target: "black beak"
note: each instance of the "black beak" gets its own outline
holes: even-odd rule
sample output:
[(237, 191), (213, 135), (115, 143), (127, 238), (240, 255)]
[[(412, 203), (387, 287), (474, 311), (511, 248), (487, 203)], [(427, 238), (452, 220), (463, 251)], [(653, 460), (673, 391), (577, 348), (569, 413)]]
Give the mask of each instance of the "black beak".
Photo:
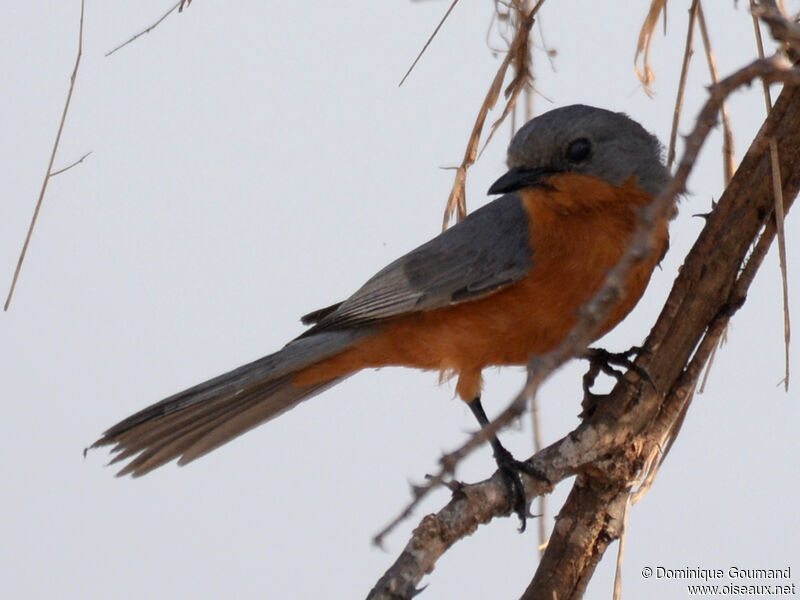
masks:
[(490, 195), (507, 193), (541, 184), (545, 176), (552, 173), (552, 170), (541, 168), (531, 168), (517, 167), (511, 169), (494, 182), (487, 192)]

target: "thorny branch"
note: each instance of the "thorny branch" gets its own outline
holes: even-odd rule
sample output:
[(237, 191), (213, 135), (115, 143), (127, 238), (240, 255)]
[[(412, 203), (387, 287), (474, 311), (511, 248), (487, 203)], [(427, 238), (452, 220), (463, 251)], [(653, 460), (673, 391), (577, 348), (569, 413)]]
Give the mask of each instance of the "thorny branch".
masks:
[[(614, 491), (614, 483), (628, 485), (624, 477), (626, 465), (632, 465), (637, 471), (637, 462), (652, 456), (647, 449), (647, 442), (668, 450), (679, 426), (700, 372), (724, 331), (731, 316), (744, 302), (746, 292), (775, 234), (775, 230), (769, 160), (765, 153), (771, 139), (778, 139), (785, 170), (782, 183), (788, 208), (800, 188), (800, 88), (787, 87), (752, 144), (739, 169), (687, 258), (664, 308), (646, 343), (651, 352), (639, 364), (651, 373), (660, 389), (669, 390), (664, 401), (645, 386), (641, 395), (631, 386), (617, 390), (596, 409), (605, 410), (612, 421), (630, 418), (634, 439), (605, 461), (617, 468), (619, 479), (609, 479), (604, 471), (594, 473), (595, 465), (586, 465), (574, 486), (599, 485), (600, 493), (589, 494), (585, 505), (563, 507), (550, 546), (524, 599), (557, 597), (563, 600), (580, 596), (608, 542), (617, 535), (615, 497), (604, 493), (604, 485)], [(608, 518), (608, 525), (592, 531), (585, 528), (599, 517)], [(563, 576), (543, 581), (541, 575), (560, 571)], [(637, 449), (637, 440), (646, 440), (643, 449), (629, 456), (628, 451)], [(581, 565), (574, 573), (561, 569), (565, 565)], [(658, 416), (649, 424), (648, 406)], [(754, 253), (749, 251), (754, 239), (758, 239)], [(577, 521), (579, 529), (564, 528)], [(559, 541), (566, 544), (563, 552), (558, 549)], [(579, 537), (573, 538), (568, 534), (578, 531)], [(765, 232), (759, 237), (759, 231), (766, 226)], [(645, 484), (651, 479), (652, 469)]]
[(759, 0), (758, 4), (752, 9), (753, 15), (761, 19), (769, 28), (774, 38), (783, 42), (797, 51), (800, 51), (800, 24), (794, 22), (787, 18), (778, 6), (775, 0)]
[[(764, 248), (753, 256), (722, 303), (704, 318), (705, 337), (693, 344), (688, 325), (675, 317), (689, 300), (701, 302), (714, 295), (708, 292), (680, 296), (679, 284), (701, 279), (696, 272), (684, 268), (645, 347), (650, 351), (636, 361), (654, 377), (657, 387), (666, 391), (663, 400), (645, 386), (619, 385), (612, 394), (615, 400), (586, 408), (584, 422), (566, 437), (527, 460), (554, 484), (569, 476), (579, 474), (576, 486), (592, 485), (593, 478), (613, 483), (593, 500), (577, 494), (587, 520), (604, 509), (621, 511), (620, 499), (627, 499), (629, 481), (643, 468), (643, 458), (653, 451), (640, 444), (643, 427), (651, 422), (646, 440), (668, 440), (705, 363), (729, 319), (742, 303), (747, 287), (769, 243), (773, 226), (768, 226), (756, 248)], [(531, 361), (527, 385), (501, 414), (459, 448), (443, 457), (440, 471), (415, 490), (414, 497), (399, 516), (375, 537), (377, 543), (418, 505), (421, 499), (453, 473), (456, 464), (489, 436), (519, 416), (541, 382), (558, 366), (583, 350), (618, 290), (622, 277), (635, 257), (647, 251), (654, 222), (674, 209), (675, 198), (685, 190), (685, 184), (702, 145), (714, 124), (723, 100), (736, 89), (758, 78), (794, 86), (800, 85), (800, 70), (788, 67), (779, 57), (757, 60), (711, 87), (709, 96), (690, 135), (676, 173), (668, 188), (647, 208), (628, 254), (610, 274), (603, 290), (581, 311), (581, 318), (566, 341), (556, 350)], [(479, 484), (459, 486), (451, 501), (438, 514), (425, 516), (397, 561), (378, 582), (368, 598), (410, 598), (423, 575), (433, 569), (437, 558), (454, 543), (494, 517), (510, 514), (500, 473)], [(707, 228), (730, 216), (719, 211), (729, 196), (740, 203), (750, 197), (742, 192), (764, 173), (752, 165), (760, 165), (781, 115), (773, 114), (761, 130), (737, 173), (740, 186), (735, 180), (709, 220)], [(663, 374), (654, 356), (661, 349), (667, 350), (667, 341), (680, 346), (686, 357)], [(529, 499), (551, 490), (547, 482), (524, 478)], [(557, 556), (558, 524), (542, 564)], [(706, 245), (699, 254), (702, 259), (721, 261), (701, 233)], [(785, 197), (789, 203), (799, 184), (796, 168)], [(586, 563), (579, 584), (585, 585), (596, 563)], [(529, 589), (542, 591), (543, 579), (537, 574)], [(737, 240), (743, 258), (750, 243)], [(800, 94), (789, 88), (794, 103), (800, 106)], [(677, 356), (681, 353), (673, 350), (664, 356)], [(771, 216), (768, 211), (762, 218), (766, 222)], [(539, 574), (548, 570), (540, 565)]]

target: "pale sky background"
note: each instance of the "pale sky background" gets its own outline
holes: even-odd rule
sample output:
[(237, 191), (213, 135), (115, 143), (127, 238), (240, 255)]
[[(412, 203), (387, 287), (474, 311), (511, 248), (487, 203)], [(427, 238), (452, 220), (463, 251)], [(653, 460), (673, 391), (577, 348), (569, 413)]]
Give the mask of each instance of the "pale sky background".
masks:
[[(408, 483), (433, 470), (439, 454), (462, 443), (476, 424), (449, 384), (438, 387), (436, 375), (393, 369), (362, 374), (185, 468), (169, 465), (140, 480), (116, 479), (103, 451), (80, 454), (108, 425), (171, 393), (277, 349), (303, 330), (298, 316), (346, 297), (383, 265), (437, 233), (453, 174), (441, 168), (458, 164), (480, 103), (499, 62), (486, 45), (492, 2), (461, 2), (404, 87), (396, 85), (447, 7), (446, 2), (197, 2), (109, 59), (103, 54), (155, 20), (173, 0), (101, 3), (88, 1), (83, 60), (56, 167), (93, 150), (86, 162), (51, 182), (10, 312), (0, 315), (0, 482), (0, 598), (362, 598), (405, 546), (410, 529), (449, 498), (441, 489), (377, 550), (370, 539), (409, 499)], [(642, 579), (642, 567), (786, 568), (800, 584), (798, 485), (800, 346), (792, 342), (792, 388), (783, 392), (783, 336), (777, 253), (772, 249), (716, 360), (706, 393), (696, 398), (682, 432), (650, 492), (630, 513), (623, 588), (626, 598), (683, 598), (686, 582)], [(4, 2), (0, 24), (0, 198), (0, 282), (5, 296), (45, 170), (74, 62), (79, 1)], [(689, 1), (671, 3), (666, 39), (659, 33), (652, 50), (655, 98), (646, 97), (633, 72), (634, 49), (647, 2), (546, 2), (535, 30), (537, 88), (536, 111), (581, 102), (626, 112), (667, 142)], [(523, 536), (512, 518), (496, 520), (450, 550), (426, 579), (425, 599), (517, 598), (531, 578), (538, 558), (535, 522)], [(641, 342), (661, 307), (682, 260), (703, 224), (691, 214), (705, 212), (722, 190), (718, 130), (708, 142), (671, 230), (672, 248), (634, 314), (601, 343), (616, 351)], [(705, 2), (721, 74), (729, 74), (755, 55), (747, 2)], [(540, 397), (546, 441), (555, 441), (577, 425), (583, 364), (570, 364), (548, 382)], [(483, 205), (487, 188), (503, 171), (509, 128), (505, 125), (469, 176), (468, 207)], [(765, 114), (759, 86), (730, 99), (739, 159)], [(488, 372), (484, 398), (490, 415), (499, 411), (525, 381), (522, 369)], [(791, 309), (800, 328), (798, 221), (793, 211), (787, 222)], [(681, 133), (689, 132), (709, 79), (700, 53), (693, 63)], [(611, 598), (616, 544), (611, 546), (585, 597)], [(474, 454), (457, 472), (466, 481), (482, 480), (495, 469), (488, 447)], [(531, 453), (529, 416), (502, 439), (521, 459)], [(562, 482), (549, 499), (548, 527), (572, 481)], [(556, 52), (552, 68), (541, 49), (541, 33)]]

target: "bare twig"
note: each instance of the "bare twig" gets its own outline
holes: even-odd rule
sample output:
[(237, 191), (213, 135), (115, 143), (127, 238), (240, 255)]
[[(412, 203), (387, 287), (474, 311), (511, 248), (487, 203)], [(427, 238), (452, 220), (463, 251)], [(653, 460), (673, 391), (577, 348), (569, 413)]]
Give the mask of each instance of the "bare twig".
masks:
[[(518, 64), (527, 64), (526, 59), (518, 57), (529, 54), (529, 34), (536, 13), (545, 0), (539, 0), (528, 14), (516, 13), (520, 20), (510, 47), (496, 74), (484, 99), (473, 127), (461, 165), (457, 168), (454, 183), (447, 201), (443, 219), (443, 229), (446, 229), (455, 213), (458, 221), (466, 215), (465, 183), (468, 168), (474, 163), (477, 157), (479, 141), (488, 113), (495, 105), (499, 97), (508, 67), (514, 60)], [(516, 73), (514, 79), (507, 89), (510, 98), (504, 110), (503, 116), (493, 125), (493, 131), (508, 113), (516, 98), (520, 88), (526, 81), (527, 73)]]
[(61, 174), (81, 163), (93, 152), (89, 151), (82, 156), (77, 160), (67, 166), (55, 171), (50, 174), (50, 178)]
[(645, 485), (645, 480), (650, 472), (648, 465), (653, 464), (658, 453), (656, 446), (648, 457), (647, 464), (640, 471), (630, 485), (630, 492), (627, 497), (623, 511), (622, 517), (621, 529), (619, 539), (614, 585), (613, 600), (621, 600), (622, 596), (622, 569), (624, 561), (624, 557), (627, 528), (629, 517), (630, 507), (638, 500)]
[[(725, 187), (729, 183), (735, 170), (735, 161), (734, 140), (727, 107), (727, 103), (723, 102), (721, 106), (720, 111), (723, 129), (723, 144), (722, 148), (723, 158), (723, 167), (724, 181)], [(697, 14), (699, 27), (703, 42), (712, 84), (716, 84), (719, 79), (715, 58), (712, 49), (710, 39), (702, 5), (698, 1)], [(764, 58), (763, 52), (758, 58)]]
[(784, 224), (785, 216), (783, 208), (784, 203), (781, 185), (781, 175), (777, 144), (773, 138), (770, 143), (770, 152), (774, 199), (775, 203), (775, 221), (777, 225), (778, 250), (782, 284), (782, 291), (784, 326), (784, 347), (785, 367), (783, 384), (785, 391), (788, 391), (790, 374), (790, 342), (791, 332), (788, 287), (787, 262)]
[(413, 70), (432, 41), (438, 33), (440, 29), (455, 7), (459, 0), (453, 0), (453, 1), (440, 21), (432, 33), (429, 37), (401, 80), (398, 85), (398, 87), (402, 86), (405, 81)]
[[(533, 52), (529, 50), (526, 57), (527, 61), (525, 67), (527, 71), (528, 83), (523, 89), (525, 122), (532, 120), (534, 113), (534, 95), (533, 82), (534, 78), (533, 71)], [(533, 0), (525, 0), (524, 9), (527, 14), (530, 14), (534, 8)], [(539, 20), (539, 30), (543, 45), (547, 54), (546, 44), (544, 42), (544, 36), (541, 24), (541, 20)]]
[(622, 526), (619, 540), (613, 591), (613, 600), (622, 600), (622, 569), (624, 562), (624, 554), (627, 536), (627, 529), (629, 518), (629, 513), (631, 505), (630, 496), (625, 504), (622, 519)]
[(162, 22), (173, 12), (177, 9), (181, 13), (185, 5), (187, 6), (191, 4), (191, 0), (180, 0), (173, 6), (156, 21), (151, 25), (133, 36), (104, 55), (107, 57), (136, 40), (140, 37), (148, 33), (158, 26)]
[[(771, 164), (775, 210), (775, 219), (777, 227), (779, 262), (781, 274), (784, 323), (784, 355), (785, 359), (784, 380), (784, 389), (788, 391), (790, 371), (790, 341), (791, 333), (788, 288), (787, 265), (784, 224), (783, 202), (778, 151), (776, 141), (772, 139), (769, 146)], [(762, 1), (762, 7), (756, 7), (754, 0), (750, 0), (750, 5), (753, 12), (753, 23), (759, 57), (763, 58), (764, 51), (759, 22), (756, 13), (762, 13), (762, 18), (769, 16), (772, 33), (776, 37), (782, 33), (787, 35), (791, 34), (793, 24), (788, 22), (773, 1)], [(762, 80), (762, 85), (767, 115), (773, 107), (768, 83)], [(781, 19), (789, 24), (783, 28), (779, 26)], [(800, 36), (795, 42), (800, 46)]]
[(684, 53), (674, 109), (673, 114), (673, 118), (669, 141), (667, 163), (668, 168), (672, 168), (676, 153), (676, 143), (678, 126), (683, 105), (683, 101), (688, 73), (688, 69), (693, 52), (693, 43), (694, 27), (696, 20), (699, 4), (699, 0), (693, 0), (689, 12), (689, 19)]
[[(722, 150), (724, 183), (727, 188), (735, 170), (735, 157), (733, 135), (726, 103), (722, 103), (720, 109), (723, 131), (723, 143)], [(703, 9), (702, 4), (698, 2), (697, 11), (698, 23), (700, 30), (711, 78), (714, 85), (719, 79)], [(720, 342), (720, 346), (715, 346), (708, 361), (700, 388), (700, 393), (704, 391), (719, 347), (724, 343), (725, 335), (723, 335)], [(758, 58), (764, 58), (763, 52)]]
[[(548, 535), (547, 530), (547, 504), (545, 495), (539, 495), (538, 502), (537, 513), (539, 517), (537, 521), (538, 526), (539, 546), (540, 553), (543, 553), (545, 549)], [(534, 449), (535, 453), (541, 451), (543, 446), (542, 442), (543, 438), (541, 430), (541, 420), (537, 398), (535, 396), (531, 401), (531, 415), (532, 421)]]
[[(504, 109), (501, 115), (492, 125), (480, 153), (483, 153), (499, 127), (516, 106), (516, 102), (520, 94), (524, 94), (526, 103), (525, 107), (526, 121), (533, 117), (533, 92), (531, 66), (532, 56), (529, 30), (527, 35), (524, 39), (524, 43), (518, 43), (512, 56), (512, 63), (514, 67), (514, 77), (506, 88), (504, 93), (507, 99)], [(532, 16), (537, 13), (544, 0), (539, 0), (535, 6), (529, 6), (530, 2), (526, 1), (524, 5), (517, 5), (517, 21), (521, 26)]]
[(43, 201), (48, 182), (53, 175), (52, 170), (55, 157), (60, 141), (73, 92), (82, 54), (84, 11), (84, 0), (81, 0), (81, 9), (79, 25), (78, 47), (75, 63), (70, 78), (70, 83), (67, 96), (46, 172), (35, 208), (15, 270), (4, 307), (4, 311), (8, 310), (11, 302), (22, 266)]

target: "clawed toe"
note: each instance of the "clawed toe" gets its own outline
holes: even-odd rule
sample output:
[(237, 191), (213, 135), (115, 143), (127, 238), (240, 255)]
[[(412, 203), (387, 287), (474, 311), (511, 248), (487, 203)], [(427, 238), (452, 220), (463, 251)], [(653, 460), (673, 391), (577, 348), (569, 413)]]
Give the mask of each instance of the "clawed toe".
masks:
[(632, 358), (644, 352), (643, 348), (635, 346), (624, 352), (613, 353), (601, 348), (588, 348), (582, 357), (589, 361), (590, 367), (583, 379), (584, 393), (589, 397), (593, 396), (590, 390), (600, 372), (615, 378), (618, 382), (623, 379), (624, 373), (614, 368), (615, 366), (633, 371), (642, 379), (650, 384), (655, 391), (656, 385), (647, 371), (633, 362)]
[(527, 518), (535, 516), (529, 512), (525, 487), (520, 474), (523, 473), (552, 485), (546, 475), (528, 463), (517, 460), (498, 442), (494, 449), (494, 455), (499, 469), (506, 485), (509, 501), (513, 511), (520, 518), (520, 533), (525, 531)]

